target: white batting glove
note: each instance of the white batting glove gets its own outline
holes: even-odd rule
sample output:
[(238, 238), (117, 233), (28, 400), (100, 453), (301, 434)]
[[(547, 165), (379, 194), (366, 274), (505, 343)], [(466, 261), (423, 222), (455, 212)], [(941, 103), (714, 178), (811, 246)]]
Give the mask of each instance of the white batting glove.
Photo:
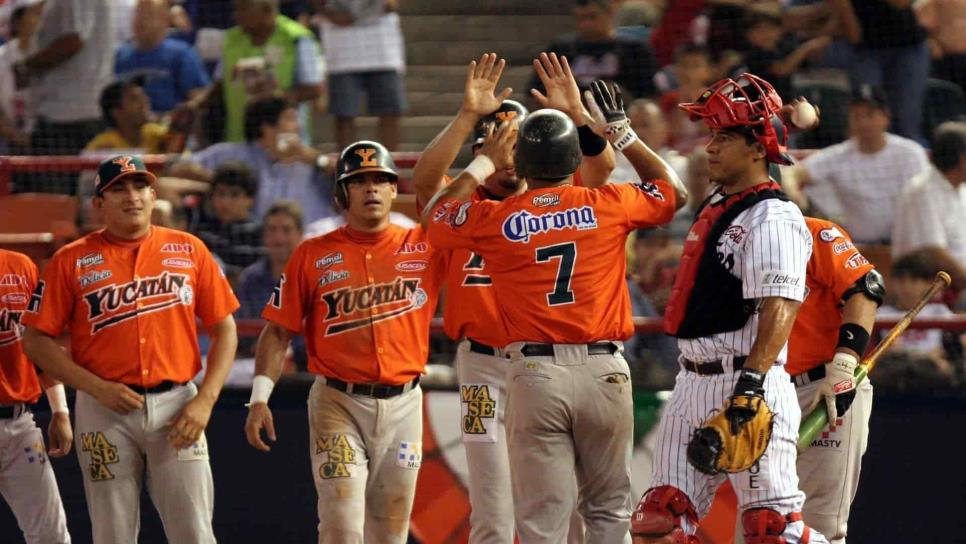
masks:
[(835, 354), (832, 361), (825, 364), (826, 376), (819, 389), (819, 393), (825, 400), (829, 420), (833, 427), (837, 418), (844, 416), (854, 400), (856, 392), (856, 386), (855, 371), (859, 360), (853, 355), (839, 352)]
[(591, 83), (591, 90), (585, 91), (584, 96), (593, 121), (591, 129), (604, 136), (619, 152), (638, 139), (630, 124), (623, 107), (623, 102), (619, 88), (615, 84), (612, 88), (601, 80), (596, 80)]

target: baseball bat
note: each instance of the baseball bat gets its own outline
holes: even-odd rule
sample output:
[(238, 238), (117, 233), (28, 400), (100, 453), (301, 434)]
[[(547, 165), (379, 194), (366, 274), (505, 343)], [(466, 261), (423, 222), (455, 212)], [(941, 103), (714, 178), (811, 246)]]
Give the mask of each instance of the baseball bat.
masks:
[[(888, 334), (858, 366), (855, 373), (856, 383), (860, 383), (874, 369), (880, 358), (906, 329), (923, 308), (939, 292), (951, 284), (951, 278), (947, 272), (939, 271), (933, 282), (914, 306), (906, 314)], [(828, 422), (828, 414), (824, 402), (819, 404), (808, 416), (804, 418), (800, 426), (797, 448), (800, 453), (808, 448), (811, 443)]]

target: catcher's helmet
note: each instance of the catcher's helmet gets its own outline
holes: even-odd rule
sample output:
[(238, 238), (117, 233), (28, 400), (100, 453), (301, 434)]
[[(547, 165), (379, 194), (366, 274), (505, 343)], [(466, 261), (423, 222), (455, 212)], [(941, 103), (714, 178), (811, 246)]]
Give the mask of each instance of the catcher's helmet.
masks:
[(574, 174), (580, 165), (582, 158), (576, 126), (568, 116), (559, 111), (550, 109), (541, 109), (527, 116), (520, 127), (514, 157), (517, 174), (520, 178), (551, 180), (562, 179)]
[(479, 120), (474, 128), (473, 141), (474, 146), (481, 145), (485, 138), (488, 126), (518, 118), (521, 122), (529, 113), (526, 107), (514, 100), (504, 100), (499, 109), (483, 117)]
[(341, 153), (337, 162), (337, 168), (336, 172), (337, 178), (335, 197), (339, 205), (344, 209), (348, 207), (348, 195), (345, 183), (350, 177), (368, 172), (378, 172), (389, 174), (394, 180), (398, 180), (398, 174), (391, 154), (382, 144), (372, 141), (358, 141), (346, 147)]
[(746, 131), (766, 148), (768, 162), (789, 165), (793, 163), (787, 152), (787, 131), (780, 114), (783, 106), (782, 99), (768, 82), (752, 74), (744, 73), (735, 80), (728, 78), (720, 80), (706, 89), (695, 102), (678, 104), (680, 108), (689, 113), (692, 121), (703, 120), (710, 129), (736, 129), (740, 131)]

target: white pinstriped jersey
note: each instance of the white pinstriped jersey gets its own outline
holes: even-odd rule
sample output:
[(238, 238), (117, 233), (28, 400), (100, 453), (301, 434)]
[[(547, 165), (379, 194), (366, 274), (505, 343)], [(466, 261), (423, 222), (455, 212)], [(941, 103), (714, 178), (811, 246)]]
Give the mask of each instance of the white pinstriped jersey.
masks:
[[(777, 296), (799, 301), (804, 301), (806, 267), (812, 251), (812, 238), (800, 210), (794, 203), (775, 199), (767, 199), (739, 214), (716, 242), (718, 256), (734, 276), (742, 280), (743, 297), (747, 299), (760, 299)], [(758, 327), (758, 313), (754, 312), (742, 329), (695, 339), (679, 339), (678, 344), (682, 357), (697, 362), (716, 360), (731, 356), (746, 355), (750, 352)], [(784, 364), (787, 353), (787, 343), (779, 355), (779, 364)]]

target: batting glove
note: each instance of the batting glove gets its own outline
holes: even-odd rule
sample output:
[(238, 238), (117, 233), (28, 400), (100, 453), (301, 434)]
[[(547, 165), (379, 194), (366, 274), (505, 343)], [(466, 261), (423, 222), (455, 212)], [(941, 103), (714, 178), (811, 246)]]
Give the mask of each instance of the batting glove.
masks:
[(826, 405), (829, 421), (833, 423), (845, 414), (854, 400), (856, 391), (855, 371), (859, 360), (851, 354), (839, 352), (835, 354), (832, 361), (825, 364), (826, 376), (820, 387), (819, 392), (824, 398)]
[(593, 120), (592, 130), (603, 135), (619, 152), (639, 138), (631, 127), (630, 122), (626, 115), (620, 90), (615, 83), (612, 88), (603, 80), (596, 80), (591, 83), (591, 89), (584, 93), (588, 108)]

